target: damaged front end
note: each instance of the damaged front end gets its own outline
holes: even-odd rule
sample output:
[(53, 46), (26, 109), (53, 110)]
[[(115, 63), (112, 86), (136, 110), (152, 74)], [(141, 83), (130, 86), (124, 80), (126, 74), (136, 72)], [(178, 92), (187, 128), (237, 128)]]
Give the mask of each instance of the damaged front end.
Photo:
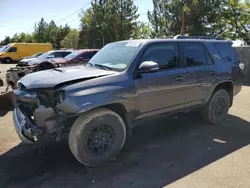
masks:
[(57, 141), (61, 139), (63, 133), (69, 131), (72, 124), (72, 120), (74, 121), (75, 117), (74, 115), (62, 113), (63, 112), (58, 111), (57, 106), (64, 100), (65, 96), (64, 91), (50, 90), (43, 89), (33, 90), (26, 90), (23, 85), (17, 89), (13, 91), (13, 102), (15, 103), (15, 107), (13, 117), (15, 128), (21, 140), (25, 143), (32, 143), (49, 138), (55, 138)]

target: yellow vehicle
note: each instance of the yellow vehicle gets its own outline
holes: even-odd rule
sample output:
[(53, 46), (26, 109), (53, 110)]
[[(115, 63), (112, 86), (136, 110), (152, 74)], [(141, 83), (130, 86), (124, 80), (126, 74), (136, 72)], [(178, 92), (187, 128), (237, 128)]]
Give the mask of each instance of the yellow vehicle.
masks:
[(46, 52), (52, 50), (52, 44), (48, 43), (11, 43), (7, 45), (0, 51), (0, 61), (7, 63), (10, 63), (14, 61), (17, 61), (23, 58), (24, 57), (30, 56), (37, 53), (41, 53)]

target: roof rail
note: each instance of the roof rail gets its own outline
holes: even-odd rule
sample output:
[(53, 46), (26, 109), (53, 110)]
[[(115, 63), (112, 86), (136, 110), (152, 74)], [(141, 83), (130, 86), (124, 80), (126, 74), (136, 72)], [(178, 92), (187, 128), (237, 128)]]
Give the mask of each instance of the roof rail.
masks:
[(206, 36), (189, 36), (177, 35), (179, 36), (175, 36), (174, 39), (199, 39), (214, 40), (224, 40), (224, 39), (220, 37)]

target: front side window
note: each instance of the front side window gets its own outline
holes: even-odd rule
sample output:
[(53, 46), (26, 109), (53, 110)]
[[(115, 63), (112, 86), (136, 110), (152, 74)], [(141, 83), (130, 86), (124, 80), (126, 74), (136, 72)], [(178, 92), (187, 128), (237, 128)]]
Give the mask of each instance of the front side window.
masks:
[(188, 43), (183, 43), (182, 47), (183, 51), (183, 53), (186, 63), (188, 67), (195, 66), (200, 66), (206, 64), (206, 58), (205, 49), (203, 44), (197, 42), (197, 43), (190, 42)]
[(158, 63), (159, 65), (160, 70), (167, 69), (172, 69), (180, 67), (180, 60), (179, 55), (178, 44), (176, 43), (172, 43), (168, 42), (170, 43), (162, 43), (154, 44), (150, 45), (146, 51), (145, 52), (141, 61), (141, 62), (148, 61), (152, 61)]
[(214, 43), (214, 45), (217, 50), (221, 56), (224, 61), (227, 62), (235, 61), (239, 61), (238, 55), (237, 54), (234, 49), (233, 49), (229, 43)]
[(8, 52), (17, 52), (17, 48), (15, 47), (11, 47)]

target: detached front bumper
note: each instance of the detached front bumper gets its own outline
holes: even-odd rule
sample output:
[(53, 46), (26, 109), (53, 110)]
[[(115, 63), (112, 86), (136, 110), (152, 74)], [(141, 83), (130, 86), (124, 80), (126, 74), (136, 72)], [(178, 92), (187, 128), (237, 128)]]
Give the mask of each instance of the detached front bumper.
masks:
[(21, 112), (20, 111), (18, 112), (19, 109), (17, 108), (15, 108), (13, 112), (13, 120), (15, 128), (16, 131), (21, 140), (26, 144), (31, 144), (35, 142), (35, 141), (31, 139), (33, 137), (26, 128), (25, 125), (26, 124), (22, 124), (19, 119), (21, 119), (17, 117), (23, 114), (19, 114), (19, 115), (17, 114)]

